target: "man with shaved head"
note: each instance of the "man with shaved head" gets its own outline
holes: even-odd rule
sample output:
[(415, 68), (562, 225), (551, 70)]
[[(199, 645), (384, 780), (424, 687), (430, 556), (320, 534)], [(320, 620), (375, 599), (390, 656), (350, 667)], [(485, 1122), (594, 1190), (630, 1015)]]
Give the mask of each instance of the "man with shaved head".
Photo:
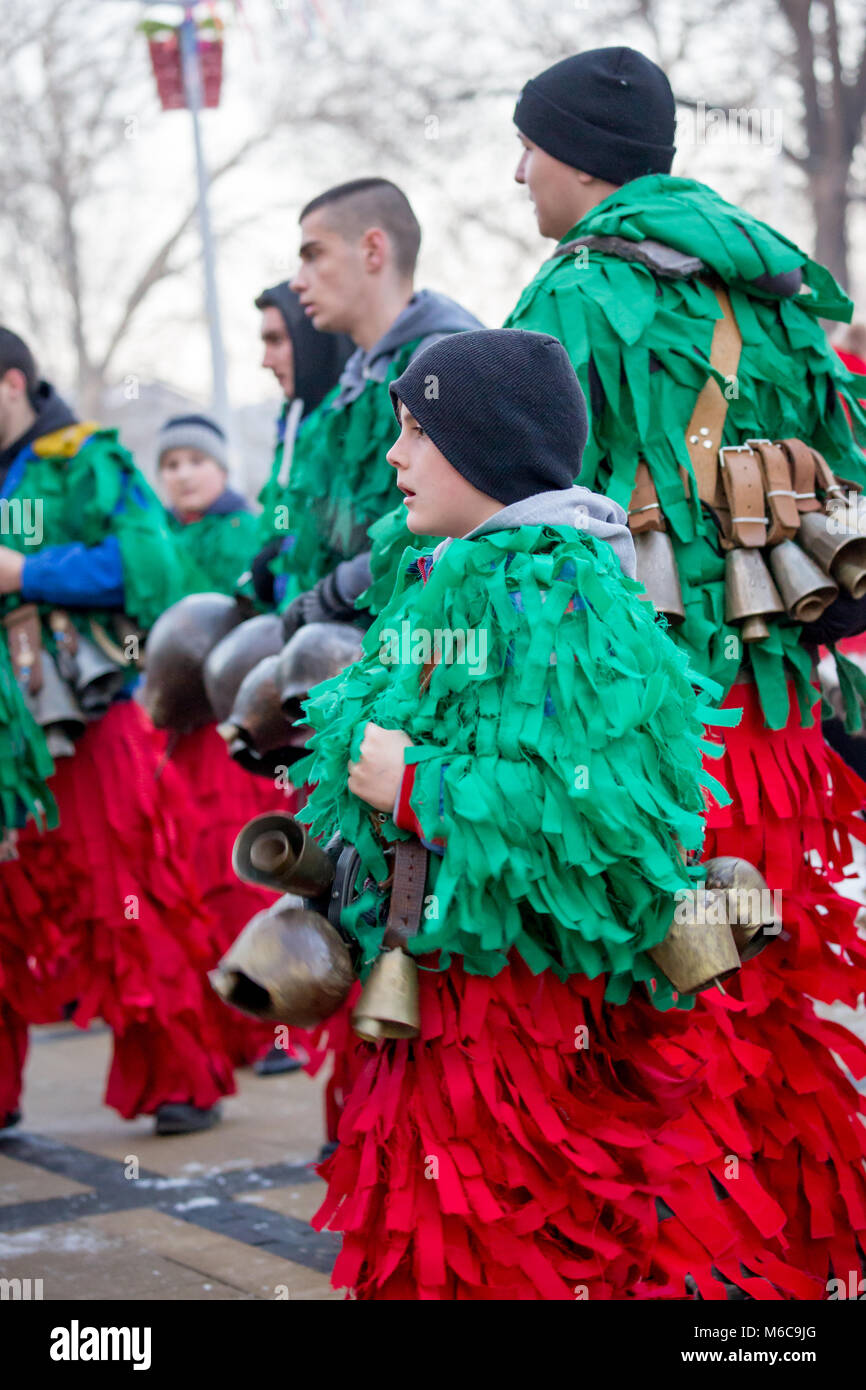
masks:
[(287, 487), (274, 509), (274, 535), (283, 541), (279, 554), (270, 562), (278, 605), (287, 611), (287, 636), (304, 622), (354, 616), (353, 599), (363, 586), (364, 562), (352, 563), (368, 546), (367, 527), (401, 501), (385, 455), (394, 438), (389, 386), (419, 350), (447, 334), (479, 327), (477, 319), (453, 301), (433, 291), (413, 288), (422, 231), (405, 194), (387, 179), (363, 178), (331, 188), (308, 203), (301, 213), (300, 267), (290, 284), (315, 330), (347, 334), (357, 346), (335, 387), (299, 427)]

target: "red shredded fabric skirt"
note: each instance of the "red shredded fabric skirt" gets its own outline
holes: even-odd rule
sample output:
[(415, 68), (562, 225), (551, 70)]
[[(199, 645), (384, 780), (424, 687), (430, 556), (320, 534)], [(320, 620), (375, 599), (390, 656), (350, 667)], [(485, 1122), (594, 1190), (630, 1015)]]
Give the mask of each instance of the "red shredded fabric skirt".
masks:
[[(213, 724), (177, 739), (171, 750), (170, 761), (185, 783), (187, 797), (195, 803), (194, 854), (195, 869), (202, 896), (213, 921), (213, 950), (210, 969), (226, 952), (250, 918), (277, 901), (274, 893), (240, 881), (233, 872), (231, 860), (233, 844), (240, 830), (251, 818), (271, 811), (295, 812), (298, 802), (298, 792), (278, 789), (271, 780), (254, 776), (233, 763)], [(274, 1045), (274, 1024), (260, 1022), (228, 1006), (210, 989), (209, 1007), (222, 1036), (224, 1046), (236, 1067), (249, 1065)]]
[(161, 767), (162, 744), (140, 708), (132, 701), (119, 703), (83, 735), (72, 758), (59, 760), (51, 785), (60, 812), (60, 827), (41, 835), (31, 824), (19, 834), (20, 860), (0, 866), (0, 967), (3, 973), (5, 1040), (0, 1046), (5, 1062), (18, 1058), (18, 1076), (6, 1086), (6, 1103), (20, 1084), (22, 1025), (59, 1018), (65, 1006), (76, 1000), (74, 1021), (82, 1026), (101, 1016), (114, 1032), (114, 1051), (105, 1099), (126, 1118), (155, 1110), (163, 1102), (189, 1102), (205, 1108), (234, 1089), (231, 1063), (214, 1022), (206, 973), (214, 955), (213, 926), (201, 898), (193, 866), (194, 812), (181, 777), (171, 766)]
[[(727, 993), (704, 993), (692, 1011), (659, 1013), (640, 996), (619, 1007), (603, 1004), (603, 982), (532, 975), (517, 958), (495, 979), (467, 976), (458, 962), (444, 972), (420, 971), (421, 1037), (416, 1043), (355, 1044), (355, 1079), (339, 1126), (340, 1147), (321, 1169), (330, 1186), (314, 1224), (345, 1234), (332, 1282), (365, 1299), (575, 1300), (727, 1298), (732, 1284), (757, 1300), (821, 1299), (828, 1279), (860, 1268), (855, 1232), (866, 1238), (866, 1133), (857, 1113), (864, 1103), (830, 1054), (832, 1047), (856, 1076), (866, 1073), (866, 1050), (845, 1028), (816, 1019), (810, 997), (853, 1002), (863, 985), (864, 946), (854, 928), (855, 907), (831, 888), (850, 859), (846, 834), (863, 830), (856, 816), (866, 789), (824, 743), (819, 728), (801, 730), (796, 713), (784, 733), (766, 731), (752, 686), (736, 686), (728, 702), (745, 708), (743, 725), (728, 733), (725, 761), (711, 767), (735, 798), (732, 807), (712, 812), (706, 854), (735, 853), (752, 860), (783, 893), (784, 932), (734, 978)], [(820, 868), (805, 862), (813, 849), (822, 857)]]
[[(194, 848), (196, 871), (206, 905), (214, 920), (216, 949), (212, 965), (226, 952), (250, 917), (277, 901), (274, 893), (239, 881), (231, 867), (232, 848), (240, 829), (253, 817), (273, 810), (295, 814), (305, 800), (305, 789), (280, 790), (272, 781), (247, 773), (227, 756), (225, 745), (212, 725), (177, 740), (171, 752), (171, 761), (184, 780), (199, 813)], [(342, 1106), (353, 1079), (355, 1052), (349, 1018), (355, 996), (320, 1028), (312, 1032), (290, 1028), (285, 1050), (303, 1061), (305, 1071), (313, 1077), (328, 1063), (330, 1072), (325, 1092), (325, 1119), (328, 1139), (335, 1139)], [(287, 1030), (276, 1024), (259, 1022), (224, 1004), (212, 991), (211, 1007), (225, 1047), (236, 1066), (249, 1065), (274, 1045), (277, 1036), (282, 1047)]]

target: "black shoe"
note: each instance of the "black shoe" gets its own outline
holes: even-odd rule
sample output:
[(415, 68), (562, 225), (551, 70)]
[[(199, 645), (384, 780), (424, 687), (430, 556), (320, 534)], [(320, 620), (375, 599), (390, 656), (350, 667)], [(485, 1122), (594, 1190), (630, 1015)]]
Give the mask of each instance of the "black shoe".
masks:
[(158, 1107), (155, 1114), (155, 1126), (154, 1131), (157, 1136), (184, 1134), (207, 1130), (218, 1124), (222, 1118), (221, 1107), (217, 1104), (209, 1108), (200, 1108), (190, 1104), (178, 1103), (167, 1103)]
[(335, 1153), (338, 1147), (338, 1141), (326, 1141), (321, 1147), (319, 1153), (317, 1162), (322, 1163), (329, 1158)]
[(7, 1113), (0, 1118), (0, 1131), (12, 1129), (19, 1124), (22, 1118), (22, 1113), (20, 1109), (15, 1110)]
[(274, 1046), (262, 1057), (255, 1062), (253, 1066), (254, 1073), (259, 1076), (267, 1076), (292, 1073), (302, 1069), (304, 1064), (296, 1058), (289, 1055), (284, 1049)]

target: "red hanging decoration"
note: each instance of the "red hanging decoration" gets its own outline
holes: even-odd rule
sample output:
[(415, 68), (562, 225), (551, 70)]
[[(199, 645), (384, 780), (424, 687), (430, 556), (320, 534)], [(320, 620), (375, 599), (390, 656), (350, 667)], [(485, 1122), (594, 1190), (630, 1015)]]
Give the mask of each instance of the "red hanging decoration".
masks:
[[(183, 109), (187, 106), (184, 86), (180, 42), (177, 30), (161, 27), (157, 32), (148, 33), (148, 46), (159, 99), (163, 110)], [(202, 104), (204, 108), (217, 108), (220, 100), (223, 66), (223, 43), (221, 37), (204, 36), (200, 33), (197, 42), (197, 46), (202, 84)]]

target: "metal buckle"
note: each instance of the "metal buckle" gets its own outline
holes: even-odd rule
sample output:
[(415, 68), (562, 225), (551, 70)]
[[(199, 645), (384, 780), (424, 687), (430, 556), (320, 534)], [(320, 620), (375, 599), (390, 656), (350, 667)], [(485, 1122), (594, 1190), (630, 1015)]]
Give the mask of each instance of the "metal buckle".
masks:
[(726, 467), (724, 458), (725, 452), (752, 452), (751, 446), (748, 444), (732, 446), (721, 446), (718, 451), (719, 455), (719, 462), (721, 467)]

